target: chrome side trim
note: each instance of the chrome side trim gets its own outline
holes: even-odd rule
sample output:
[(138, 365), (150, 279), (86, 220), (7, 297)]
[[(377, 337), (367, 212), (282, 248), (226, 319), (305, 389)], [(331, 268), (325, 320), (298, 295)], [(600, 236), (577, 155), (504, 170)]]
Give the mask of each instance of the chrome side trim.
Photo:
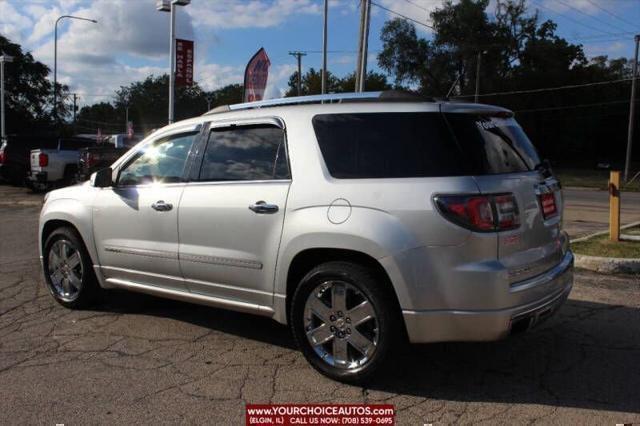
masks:
[(123, 288), (128, 290), (176, 300), (194, 303), (209, 306), (271, 317), (275, 313), (271, 307), (232, 300), (219, 298), (174, 290), (137, 283), (125, 280), (113, 278), (108, 278), (106, 281), (116, 287)]
[(174, 260), (178, 260), (178, 254), (175, 252), (171, 252), (159, 250), (143, 249), (125, 247), (115, 246), (105, 246), (105, 251), (114, 253), (123, 254), (127, 254), (144, 256), (148, 257), (169, 259)]
[(227, 266), (239, 267), (260, 270), (264, 266), (261, 262), (249, 260), (233, 258), (229, 258), (213, 256), (189, 254), (180, 253), (179, 257), (181, 261), (186, 261), (200, 263), (213, 264)]

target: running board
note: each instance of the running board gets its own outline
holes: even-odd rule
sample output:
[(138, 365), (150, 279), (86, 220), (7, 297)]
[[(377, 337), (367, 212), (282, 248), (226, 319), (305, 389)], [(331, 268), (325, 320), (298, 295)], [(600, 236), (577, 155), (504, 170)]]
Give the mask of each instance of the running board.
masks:
[(132, 291), (175, 300), (199, 304), (219, 308), (271, 317), (274, 315), (274, 310), (270, 307), (238, 301), (191, 293), (157, 287), (114, 278), (107, 278), (106, 281), (116, 287)]

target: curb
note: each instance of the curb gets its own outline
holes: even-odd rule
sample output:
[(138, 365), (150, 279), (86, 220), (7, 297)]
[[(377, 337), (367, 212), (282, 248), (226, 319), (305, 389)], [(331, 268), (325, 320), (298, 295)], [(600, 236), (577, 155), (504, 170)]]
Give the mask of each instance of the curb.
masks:
[[(574, 253), (574, 265), (577, 267), (601, 273), (618, 274), (629, 274), (640, 273), (640, 259), (636, 258), (616, 258), (593, 256), (583, 255)], [(594, 233), (577, 239), (571, 240), (571, 243), (585, 241), (595, 237), (608, 234), (608, 230)], [(632, 240), (640, 240), (639, 236), (621, 234), (621, 239)], [(621, 227), (622, 230), (640, 225), (640, 222), (635, 222)]]
[(601, 273), (618, 274), (629, 274), (640, 273), (640, 259), (636, 258), (613, 258), (593, 256), (582, 255), (574, 253), (574, 263), (576, 267), (594, 271)]
[[(578, 238), (569, 240), (571, 243), (582, 242), (598, 236), (610, 234), (608, 230), (604, 230)], [(620, 227), (621, 230), (625, 230), (640, 225), (640, 221), (636, 222), (634, 222)]]

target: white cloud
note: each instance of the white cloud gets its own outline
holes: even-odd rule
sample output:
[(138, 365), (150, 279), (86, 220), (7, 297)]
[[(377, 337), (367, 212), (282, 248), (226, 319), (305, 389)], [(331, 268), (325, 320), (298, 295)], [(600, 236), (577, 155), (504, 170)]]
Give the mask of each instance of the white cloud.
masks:
[(225, 65), (200, 63), (195, 66), (196, 75), (195, 78), (198, 83), (203, 89), (208, 91), (217, 89), (226, 85), (233, 84), (239, 84), (243, 82), (243, 77), (244, 69), (240, 67)]
[(265, 99), (270, 99), (282, 97), (288, 88), (288, 82), (292, 73), (297, 70), (297, 66), (293, 64), (282, 64), (280, 65), (272, 66), (269, 72), (269, 76), (265, 93)]
[(12, 4), (4, 1), (0, 1), (0, 33), (8, 38), (13, 42), (20, 42), (22, 39), (22, 33), (30, 28), (33, 24), (32, 20), (27, 16), (20, 14)]
[(310, 0), (277, 0), (265, 2), (256, 0), (247, 1), (227, 0), (217, 0), (215, 1), (195, 1), (186, 9), (196, 26), (209, 26), (215, 28), (261, 28), (272, 27), (280, 24), (293, 14), (315, 14), (322, 13), (321, 3)]

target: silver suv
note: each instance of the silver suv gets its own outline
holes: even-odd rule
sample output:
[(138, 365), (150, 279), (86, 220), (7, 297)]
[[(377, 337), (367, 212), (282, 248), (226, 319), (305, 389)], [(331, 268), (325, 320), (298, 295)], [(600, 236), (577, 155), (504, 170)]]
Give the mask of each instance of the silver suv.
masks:
[(304, 355), (317, 370), (335, 379), (355, 382), (369, 377), (401, 342), (490, 341), (530, 328), (556, 311), (572, 289), (573, 258), (562, 224), (563, 201), (560, 186), (508, 109), (485, 105), (417, 100), (403, 93), (384, 92), (292, 98), (228, 106), (157, 130), (108, 168), (94, 174), (89, 183), (48, 193), (41, 213), (39, 234), (42, 264), (48, 288), (59, 303), (70, 308), (84, 308), (105, 289), (119, 288), (266, 316), (289, 326)]

